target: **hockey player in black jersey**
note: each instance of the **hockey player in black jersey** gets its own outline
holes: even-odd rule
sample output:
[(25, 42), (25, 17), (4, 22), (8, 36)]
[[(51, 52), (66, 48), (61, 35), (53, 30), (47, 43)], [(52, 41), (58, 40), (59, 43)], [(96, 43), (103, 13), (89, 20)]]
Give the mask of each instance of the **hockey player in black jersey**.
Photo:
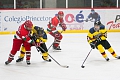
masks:
[(95, 23), (94, 21), (94, 27), (90, 28), (89, 32), (87, 36), (88, 43), (89, 43), (92, 49), (96, 49), (95, 48), (99, 50), (99, 51), (106, 60), (107, 61), (109, 61), (109, 58), (107, 56), (107, 54), (106, 54), (104, 49), (108, 50), (112, 55), (114, 57), (118, 59), (120, 59), (120, 56), (118, 56), (111, 46), (109, 42), (106, 40), (107, 36), (107, 30), (106, 30), (104, 25), (103, 24), (102, 26), (100, 21), (96, 21)]

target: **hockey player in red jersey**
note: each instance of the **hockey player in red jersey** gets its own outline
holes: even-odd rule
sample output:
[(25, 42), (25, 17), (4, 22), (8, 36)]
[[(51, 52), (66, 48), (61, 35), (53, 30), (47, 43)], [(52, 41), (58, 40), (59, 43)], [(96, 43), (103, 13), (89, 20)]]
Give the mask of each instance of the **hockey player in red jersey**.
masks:
[(64, 11), (59, 11), (57, 15), (58, 16), (53, 17), (49, 23), (48, 26), (47, 30), (50, 35), (54, 37), (53, 49), (57, 50), (61, 50), (60, 46), (59, 45), (63, 37), (61, 33), (56, 29), (58, 25), (59, 26), (60, 26), (64, 32), (67, 28), (66, 25), (63, 20), (64, 13), (62, 12)]
[(31, 45), (33, 41), (30, 39), (30, 35), (33, 25), (33, 24), (30, 20), (26, 20), (23, 24), (19, 26), (18, 30), (17, 30), (15, 35), (14, 36), (13, 42), (12, 49), (9, 55), (8, 60), (4, 63), (7, 65), (13, 60), (15, 55), (17, 52), (18, 51), (19, 51), (22, 44), (23, 44), (26, 50), (26, 62), (29, 66), (30, 65), (30, 61), (31, 51)]

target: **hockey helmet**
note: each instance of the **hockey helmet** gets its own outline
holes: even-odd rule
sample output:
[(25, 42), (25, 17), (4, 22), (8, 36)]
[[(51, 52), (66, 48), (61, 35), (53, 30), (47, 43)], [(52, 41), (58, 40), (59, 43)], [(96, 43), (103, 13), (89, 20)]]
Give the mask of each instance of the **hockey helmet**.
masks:
[(100, 21), (96, 21), (95, 20), (94, 25), (101, 25), (101, 22)]
[(58, 14), (59, 15), (64, 16), (64, 12), (63, 11), (59, 11)]
[(94, 29), (95, 31), (99, 31), (101, 23), (100, 21), (95, 21), (94, 24)]
[(31, 29), (32, 29), (33, 25), (33, 24), (30, 20), (26, 20), (24, 24), (25, 24), (26, 28)]
[(44, 33), (44, 29), (42, 27), (38, 27), (37, 29), (37, 33), (39, 37), (42, 37)]

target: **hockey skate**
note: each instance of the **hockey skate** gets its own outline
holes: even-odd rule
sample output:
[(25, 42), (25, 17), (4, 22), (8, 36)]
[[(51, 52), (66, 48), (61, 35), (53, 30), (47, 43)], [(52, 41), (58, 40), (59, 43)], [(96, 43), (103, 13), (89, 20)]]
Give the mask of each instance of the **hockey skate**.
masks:
[(7, 65), (12, 61), (6, 61), (5, 64)]
[(24, 58), (18, 58), (16, 61), (16, 62), (20, 62), (23, 61)]
[(30, 61), (27, 60), (26, 62), (28, 66), (29, 65), (31, 64)]
[(12, 62), (13, 59), (14, 61), (14, 58), (10, 58), (4, 63), (7, 65)]
[(51, 59), (48, 58), (48, 53), (46, 52), (47, 53), (42, 53), (42, 59), (46, 61), (51, 62)]
[(57, 47), (53, 46), (53, 49), (56, 50), (61, 50), (60, 46)]
[(120, 56), (118, 56), (114, 58), (120, 59)]
[(51, 62), (51, 59), (45, 59), (42, 55), (42, 59), (45, 61)]
[(108, 60), (109, 62), (109, 58), (105, 58), (107, 62)]

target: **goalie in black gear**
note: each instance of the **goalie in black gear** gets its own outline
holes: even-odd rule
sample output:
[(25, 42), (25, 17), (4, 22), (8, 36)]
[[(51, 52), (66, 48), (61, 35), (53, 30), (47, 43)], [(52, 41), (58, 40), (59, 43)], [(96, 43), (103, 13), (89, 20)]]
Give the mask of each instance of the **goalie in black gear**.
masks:
[(107, 61), (109, 61), (109, 59), (106, 54), (104, 49), (108, 50), (112, 55), (114, 57), (118, 59), (120, 59), (120, 56), (117, 55), (113, 49), (108, 41), (106, 40), (107, 36), (107, 30), (106, 30), (104, 25), (103, 24), (102, 26), (100, 21), (96, 21), (94, 24), (94, 28), (93, 26), (89, 31), (88, 35), (87, 36), (88, 43), (89, 43), (92, 49), (93, 49), (97, 48), (102, 55), (106, 60)]
[[(36, 46), (38, 50), (39, 49), (42, 53), (42, 56), (43, 60), (50, 60), (50, 61), (52, 60), (48, 59), (48, 50), (45, 43), (47, 40), (47, 35), (42, 27), (34, 26), (32, 30), (32, 34), (31, 38), (34, 40), (35, 44), (31, 44), (31, 46)], [(26, 51), (23, 45), (21, 48), (21, 51), (19, 52), (21, 52), (19, 57), (16, 61), (16, 62), (20, 62), (23, 61), (25, 54)]]

